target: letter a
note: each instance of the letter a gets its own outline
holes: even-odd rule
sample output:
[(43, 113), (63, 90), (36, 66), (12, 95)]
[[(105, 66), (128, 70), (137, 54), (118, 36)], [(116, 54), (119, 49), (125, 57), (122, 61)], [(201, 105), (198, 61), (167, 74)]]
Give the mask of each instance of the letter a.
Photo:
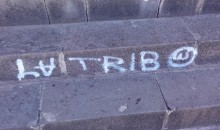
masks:
[(21, 81), (22, 78), (25, 78), (26, 75), (31, 75), (35, 77), (36, 78), (40, 76), (41, 75), (37, 72), (32, 71), (28, 72), (25, 72), (25, 67), (24, 69), (23, 61), (21, 59), (17, 59), (16, 63), (17, 63), (19, 74), (18, 72), (17, 78)]

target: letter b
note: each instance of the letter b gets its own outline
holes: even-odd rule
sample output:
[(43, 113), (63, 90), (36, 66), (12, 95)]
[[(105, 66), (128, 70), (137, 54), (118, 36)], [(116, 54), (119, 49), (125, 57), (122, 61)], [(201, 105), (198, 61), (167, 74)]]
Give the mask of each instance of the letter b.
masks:
[[(158, 63), (159, 56), (157, 52), (149, 51), (143, 51), (140, 53), (141, 57), (141, 61), (140, 61), (141, 63), (141, 67), (142, 71), (153, 71), (157, 70), (160, 66), (159, 61)], [(146, 58), (144, 57), (148, 54), (148, 55), (152, 55), (153, 58)], [(150, 65), (154, 65), (152, 66), (148, 66), (150, 67), (145, 66), (148, 64)]]

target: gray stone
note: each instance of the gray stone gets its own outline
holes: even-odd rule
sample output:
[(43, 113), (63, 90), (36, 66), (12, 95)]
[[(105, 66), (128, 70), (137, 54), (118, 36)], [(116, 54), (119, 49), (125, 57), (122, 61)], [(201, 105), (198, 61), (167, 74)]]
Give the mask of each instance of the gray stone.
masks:
[(220, 4), (219, 0), (205, 0), (202, 11), (203, 14), (207, 14), (220, 13)]
[(51, 23), (65, 23), (82, 22), (86, 22), (87, 20), (86, 12), (86, 8), (85, 5), (84, 0), (46, 0), (47, 9), (48, 9), (49, 18)]
[[(154, 72), (158, 70), (179, 69), (172, 67), (168, 64), (169, 55), (173, 52), (178, 48), (187, 46), (194, 47), (196, 43), (190, 42), (187, 43), (171, 44), (160, 44), (152, 46), (131, 47), (110, 49), (105, 49), (85, 51), (65, 51), (61, 53), (37, 53), (10, 55), (4, 55), (0, 57), (1, 62), (0, 63), (0, 72), (1, 70), (0, 78), (2, 81), (15, 80), (15, 81), (29, 79), (34, 79), (50, 77), (59, 77), (63, 75), (66, 75), (74, 77), (85, 75), (102, 75), (108, 73), (125, 73), (144, 72), (148, 73), (154, 70), (144, 70), (141, 64), (142, 63), (141, 56), (141, 52), (156, 52), (159, 56), (156, 61), (159, 65)], [(125, 72), (120, 72), (117, 68), (113, 67), (109, 67), (111, 71), (107, 72), (105, 71), (104, 62), (104, 56), (114, 57), (116, 58), (120, 58), (125, 62), (118, 66), (125, 68)], [(49, 76), (44, 75), (42, 69), (36, 68), (34, 67), (39, 66), (41, 60), (45, 66), (51, 65), (50, 58), (54, 58), (54, 63), (55, 67), (52, 71), (52, 74)], [(21, 79), (18, 78), (19, 71), (19, 67), (17, 63), (18, 58), (22, 60), (25, 71), (23, 72), (36, 72), (40, 74), (37, 78), (31, 74), (27, 74), (26, 76)], [(70, 60), (70, 58), (99, 58), (99, 61), (93, 61), (85, 60), (86, 69), (85, 70), (79, 60)], [(154, 63), (147, 63), (144, 65), (148, 68), (152, 68), (157, 65)], [(144, 59), (150, 58), (151, 59), (155, 59), (153, 54), (145, 54)], [(134, 55), (134, 69), (131, 69), (132, 55)], [(109, 62), (117, 62), (117, 59), (112, 59), (110, 58)], [(185, 68), (190, 68), (195, 67), (192, 63)], [(45, 71), (50, 71), (47, 67)], [(214, 59), (218, 60), (218, 56)]]
[(160, 7), (159, 16), (160, 17), (168, 17), (181, 16), (194, 15), (196, 14), (198, 9), (196, 8), (199, 8), (200, 0), (162, 0)]
[(111, 20), (126, 19), (149, 18), (152, 18), (157, 17), (157, 13), (159, 4), (159, 0), (86, 0), (88, 3), (88, 15), (89, 21)]
[[(27, 67), (27, 71), (33, 70), (31, 68), (39, 64), (39, 60), (44, 59), (44, 63), (48, 63), (49, 58), (53, 57), (55, 58), (57, 67), (52, 77), (57, 77), (61, 76), (58, 62), (60, 53), (64, 51), (68, 72), (70, 76), (103, 74), (102, 62), (96, 63), (88, 64), (88, 68), (93, 68), (85, 73), (78, 61), (69, 61), (68, 58), (73, 57), (88, 57), (103, 58), (103, 56), (113, 56), (125, 59), (124, 67), (128, 70), (131, 60), (132, 53), (136, 53), (136, 70), (140, 72), (140, 51), (156, 51), (160, 56), (158, 61), (161, 63), (161, 69), (165, 69), (169, 68), (167, 64), (168, 58), (171, 53), (179, 47), (188, 46), (198, 47), (199, 54), (195, 61), (196, 65), (218, 64), (219, 59), (218, 42), (220, 38), (218, 27), (218, 22), (220, 19), (219, 15), (205, 15), (203, 16), (178, 18), (151, 19), (147, 20), (138, 20), (116, 21), (102, 22), (74, 24), (41, 26), (9, 27), (1, 27), (0, 44), (1, 44), (0, 49), (1, 58), (0, 69), (3, 72), (0, 74), (1, 80), (17, 80), (17, 72), (16, 59), (21, 58), (27, 61), (23, 64), (31, 64)], [(191, 67), (195, 67), (193, 63)]]
[(44, 4), (44, 0), (1, 0), (0, 3), (0, 26), (13, 25), (21, 25), (40, 24), (48, 24), (49, 22), (47, 16), (46, 9)]
[(186, 17), (180, 18), (185, 26), (192, 35), (195, 38), (193, 39), (199, 41), (203, 42), (212, 41), (210, 42), (215, 41), (220, 39), (220, 30), (219, 32), (220, 24), (220, 15), (201, 15), (197, 16), (191, 17)]
[[(19, 72), (18, 70), (17, 59), (21, 59), (22, 60), (25, 71), (26, 72), (36, 72), (40, 74), (40, 76), (36, 78), (36, 77), (31, 74), (28, 74), (23, 78), (20, 80), (43, 78), (48, 77), (44, 75), (42, 70), (40, 69), (35, 69), (36, 66), (39, 66), (39, 63), (41, 59), (43, 63), (46, 66), (51, 65), (50, 62), (50, 58), (54, 58), (54, 61), (55, 67), (52, 72), (52, 75), (49, 77), (57, 77), (61, 76), (61, 74), (59, 64), (59, 53), (39, 53), (37, 54), (18, 55), (14, 55), (2, 56), (0, 58), (0, 73), (1, 71), (0, 77), (1, 81), (7, 81), (11, 80), (15, 81), (19, 81), (18, 76)], [(46, 67), (46, 71), (49, 71), (48, 67), (47, 69)]]
[(61, 25), (37, 25), (33, 26), (21, 26), (5, 27), (1, 27), (0, 30), (0, 55), (24, 54), (31, 53), (53, 52), (60, 52), (62, 51), (62, 47), (61, 42), (65, 42), (63, 40), (63, 36), (65, 35), (65, 31), (59, 26)]
[[(59, 24), (46, 26), (39, 25), (35, 26), (13, 27), (1, 27), (0, 30), (0, 54), (15, 54), (32, 53), (61, 51), (63, 46), (63, 49), (68, 51), (79, 50), (86, 50), (106, 48), (124, 47), (133, 46), (137, 46), (155, 44), (179, 43), (180, 42), (194, 41), (193, 37), (181, 22), (181, 19), (177, 18), (168, 18), (164, 19), (135, 20), (121, 21), (100, 22), (90, 23), (73, 24), (57, 25)], [(199, 23), (201, 27), (204, 23)], [(217, 21), (218, 17), (217, 18), (213, 21)], [(208, 19), (210, 18), (206, 17)]]
[(199, 65), (218, 65), (220, 62), (220, 41), (212, 41), (208, 42), (200, 42), (199, 44), (198, 51), (199, 49), (199, 54), (195, 61), (196, 64)]
[(7, 129), (7, 130), (11, 129), (12, 130), (31, 130), (31, 127), (36, 127), (37, 125), (39, 110), (40, 102), (40, 98), (41, 94), (42, 84), (36, 83), (27, 83), (25, 84), (12, 84), (0, 85), (0, 129), (3, 130)]
[(219, 130), (220, 128), (220, 126), (207, 126), (205, 127), (196, 127), (183, 129), (181, 130)]
[[(125, 73), (140, 72), (144, 72), (149, 73), (153, 71), (143, 71), (142, 69), (141, 62), (142, 64), (141, 57), (141, 52), (156, 52), (159, 56), (158, 60), (157, 61), (160, 65), (160, 66), (157, 71), (160, 70), (179, 69), (177, 68), (171, 67), (168, 63), (169, 55), (173, 52), (178, 48), (187, 46), (194, 47), (196, 43), (190, 42), (189, 43), (169, 44), (163, 44), (150, 46), (130, 47), (121, 48), (107, 49), (98, 50), (82, 51), (64, 51), (67, 68), (68, 75), (74, 77), (82, 75), (99, 75), (106, 74), (104, 67), (104, 56), (109, 56), (123, 59), (124, 63), (118, 66), (122, 67), (127, 70), (124, 71), (126, 72), (121, 72), (116, 68), (112, 67), (108, 73)], [(87, 69), (85, 70), (79, 60), (69, 60), (69, 58), (100, 58), (100, 61), (93, 61), (85, 60), (85, 65)], [(135, 56), (135, 63), (134, 70), (130, 70), (132, 59), (132, 54), (136, 55)], [(154, 55), (150, 54), (146, 54), (143, 59), (151, 58), (149, 59), (153, 59)], [(155, 65), (154, 63), (150, 64), (146, 64), (146, 67), (151, 68), (152, 68), (157, 65)], [(115, 59), (111, 59), (108, 61), (113, 62), (118, 61)], [(185, 68), (191, 68), (196, 66), (190, 65)]]
[(220, 69), (211, 68), (213, 69), (200, 70), (187, 72), (165, 73), (157, 76), (158, 80), (160, 86), (165, 99), (168, 105), (173, 111), (169, 116), (167, 125), (165, 126), (169, 129), (177, 129), (184, 128), (201, 126), (218, 125), (220, 122), (220, 106), (219, 108), (220, 102), (220, 89), (219, 87)]
[(194, 39), (198, 44), (198, 56), (195, 61), (196, 64), (199, 65), (215, 65), (219, 63), (219, 45), (220, 33), (219, 29), (220, 27), (218, 23), (220, 22), (220, 18), (218, 15), (202, 15), (198, 16), (192, 17), (187, 17), (181, 18), (183, 23), (188, 30), (192, 35), (194, 38)]
[[(169, 117), (167, 127), (168, 128), (171, 130), (175, 130), (181, 128), (198, 127), (203, 127), (211, 125), (219, 125), (220, 121), (219, 115), (220, 109), (220, 107), (219, 106), (215, 107), (211, 106), (206, 108), (205, 107), (196, 109), (197, 108), (191, 109), (187, 109), (176, 111), (173, 112)], [(215, 129), (213, 130), (217, 130), (219, 129)]]
[(44, 91), (42, 107), (41, 114), (41, 125), (48, 124), (43, 129), (47, 130), (54, 129), (79, 130), (86, 129), (101, 130), (106, 129), (119, 130), (127, 130), (133, 128), (137, 130), (148, 129), (156, 130), (161, 128), (166, 108), (162, 97), (158, 88), (156, 80), (150, 76), (145, 74), (138, 74), (136, 75), (122, 75), (124, 76), (117, 75), (105, 77), (94, 77), (69, 79), (69, 81), (66, 79), (62, 81), (52, 81), (46, 85)]
[[(164, 118), (164, 114), (159, 112), (158, 113), (150, 114), (145, 113), (143, 114), (139, 114), (122, 116), (104, 117), (96, 119), (92, 119), (75, 121), (69, 122), (71, 121), (66, 122), (58, 123), (60, 122), (54, 123), (50, 123), (46, 124), (43, 128), (43, 130), (59, 130), (63, 129), (68, 130), (141, 130), (145, 129), (156, 130), (161, 129), (161, 124), (156, 124), (154, 123), (159, 121), (157, 120), (161, 120)], [(151, 123), (155, 125), (156, 126), (149, 126)]]
[[(171, 67), (168, 63), (169, 56), (173, 52), (178, 48), (187, 46), (194, 47), (196, 43), (190, 42), (186, 43), (172, 44), (160, 44), (152, 46), (131, 47), (110, 49), (105, 49), (85, 51), (65, 51), (62, 53), (36, 53), (11, 55), (0, 56), (1, 63), (0, 61), (0, 72), (1, 70), (0, 79), (3, 81), (13, 80), (17, 81), (22, 79), (18, 78), (19, 71), (19, 67), (17, 64), (17, 60), (20, 59), (22, 60), (25, 72), (35, 71), (41, 75), (37, 78), (31, 74), (27, 74), (22, 80), (29, 79), (34, 79), (50, 77), (59, 77), (63, 75), (66, 75), (74, 77), (85, 75), (102, 75), (108, 73), (127, 73), (144, 72), (148, 73), (154, 70), (144, 70), (141, 64), (142, 63), (141, 56), (141, 52), (156, 52), (159, 56), (156, 61), (160, 65), (153, 71), (160, 70), (178, 69), (179, 68)], [(125, 62), (118, 66), (122, 67), (126, 70), (124, 72), (120, 72), (117, 68), (113, 67), (109, 67), (110, 71), (106, 72), (104, 65), (104, 57), (106, 56), (120, 58)], [(55, 67), (53, 70), (51, 75), (49, 76), (44, 75), (42, 70), (38, 68), (37, 69), (34, 67), (39, 66), (39, 62), (42, 61), (45, 66), (51, 65), (50, 58), (54, 58), (54, 63)], [(85, 60), (85, 64), (86, 68), (83, 67), (79, 60), (70, 60), (70, 58), (99, 58), (99, 61), (93, 61)], [(147, 63), (144, 65), (148, 68), (152, 68), (157, 65), (154, 63)], [(154, 59), (154, 54), (145, 54), (144, 59), (151, 58), (149, 59)], [(131, 69), (132, 55), (134, 55), (134, 69)], [(109, 62), (117, 62), (117, 59), (112, 59), (110, 58)], [(185, 67), (188, 68), (196, 67), (192, 64)], [(204, 62), (208, 62), (210, 60), (206, 58)], [(46, 71), (49, 71), (49, 68), (46, 68)], [(206, 52), (204, 51), (205, 54), (200, 54), (205, 56)], [(218, 56), (214, 59), (218, 60)]]
[(139, 46), (157, 44), (162, 44), (177, 43), (190, 41), (194, 40), (192, 36), (181, 22), (181, 20), (177, 18), (169, 19), (157, 19), (133, 20), (119, 21), (97, 22), (92, 22), (88, 24), (77, 24), (77, 26), (73, 26), (72, 24), (68, 25), (63, 25), (63, 29), (66, 30), (66, 34), (64, 38), (66, 40), (62, 44), (65, 50), (69, 51), (76, 50), (89, 50), (94, 49), (113, 48), (120, 47)]

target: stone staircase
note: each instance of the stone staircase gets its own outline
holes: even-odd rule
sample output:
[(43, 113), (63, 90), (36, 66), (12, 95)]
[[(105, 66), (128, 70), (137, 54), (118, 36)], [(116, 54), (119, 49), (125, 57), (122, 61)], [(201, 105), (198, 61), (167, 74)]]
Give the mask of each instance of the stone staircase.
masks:
[[(220, 73), (220, 16), (218, 12), (219, 2), (215, 0), (185, 0), (181, 1), (167, 0), (154, 0), (100, 1), (96, 0), (74, 1), (65, 0), (27, 1), (21, 0), (16, 1), (1, 1), (0, 10), (4, 10), (0, 14), (0, 130), (174, 130), (178, 129), (191, 130), (218, 130), (220, 123)], [(40, 11), (45, 17), (38, 15), (35, 11)], [(7, 15), (6, 21), (1, 15)], [(145, 6), (144, 2), (149, 3)]]

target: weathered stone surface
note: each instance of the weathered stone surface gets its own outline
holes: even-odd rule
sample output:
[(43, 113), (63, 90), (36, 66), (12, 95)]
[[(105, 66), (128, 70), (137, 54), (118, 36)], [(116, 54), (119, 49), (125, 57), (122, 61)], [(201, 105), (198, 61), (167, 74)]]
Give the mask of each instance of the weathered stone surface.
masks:
[(86, 10), (85, 4), (84, 0), (46, 0), (47, 9), (48, 9), (49, 18), (51, 23), (66, 23), (81, 22), (85, 22), (87, 21)]
[(200, 0), (162, 0), (160, 8), (159, 17), (167, 17), (180, 16), (195, 15), (199, 9)]
[[(61, 51), (62, 47), (66, 50), (86, 50), (102, 48), (127, 47), (127, 46), (142, 45), (154, 44), (165, 43), (184, 42), (193, 40), (192, 36), (187, 31), (183, 26), (179, 25), (180, 21), (177, 19), (167, 19), (162, 21), (154, 20), (143, 20), (121, 21), (103, 22), (105, 23), (97, 22), (99, 23), (81, 24), (58, 25), (40, 26), (11, 27), (4, 27), (0, 28), (0, 45), (0, 54), (14, 54), (33, 53), (57, 51)], [(162, 27), (167, 29), (161, 30)], [(175, 35), (172, 34), (175, 33)]]
[[(68, 122), (64, 122), (50, 123), (46, 124), (43, 128), (43, 130), (58, 130), (62, 129), (69, 130), (140, 130), (147, 129), (156, 130), (161, 129), (161, 124), (156, 124), (154, 123), (159, 121), (157, 120), (162, 120), (164, 116), (164, 114), (162, 113), (153, 113), (149, 114), (145, 113), (147, 114), (139, 114), (122, 116), (104, 117), (96, 119), (83, 120)], [(153, 124), (156, 126), (153, 126), (149, 127), (149, 124)]]
[(0, 3), (0, 26), (11, 25), (21, 25), (40, 24), (48, 24), (49, 22), (47, 16), (46, 9), (44, 4), (44, 0), (1, 0)]
[(125, 130), (131, 129), (133, 128), (138, 130), (149, 129), (156, 130), (161, 128), (165, 112), (165, 105), (162, 97), (158, 88), (156, 80), (150, 76), (145, 74), (138, 74), (136, 75), (113, 76), (103, 77), (79, 78), (71, 80), (61, 81), (56, 81), (46, 84), (44, 91), (42, 107), (41, 114), (41, 124), (49, 124), (42, 128), (46, 130), (55, 129), (63, 129), (70, 130), (77, 129), (75, 130), (87, 129), (102, 130), (100, 129)]
[(190, 17), (186, 17), (182, 18), (182, 21), (185, 26), (189, 31), (197, 42), (198, 44), (198, 49), (199, 53), (197, 58), (195, 62), (198, 65), (211, 65), (219, 63), (219, 45), (220, 33), (219, 29), (220, 27), (218, 23), (220, 22), (219, 17), (220, 16), (214, 15), (200, 15), (202, 16), (197, 16), (192, 18)]
[(159, 8), (160, 0), (31, 0), (15, 0), (17, 1), (9, 0), (2, 0), (0, 3), (0, 26), (15, 25), (27, 25), (38, 24), (61, 23), (83, 22), (90, 21), (117, 20), (124, 19), (154, 18), (158, 16), (163, 17), (182, 16), (200, 14), (207, 14), (218, 13), (220, 12), (219, 8), (220, 6), (218, 0), (162, 0)]
[(207, 41), (214, 41), (218, 40), (219, 42), (220, 36), (220, 29), (219, 31), (220, 25), (220, 15), (202, 15), (198, 16), (190, 17), (185, 17), (181, 18), (185, 26), (192, 35), (193, 36), (195, 40), (204, 42)]
[(61, 52), (62, 51), (62, 47), (61, 42), (64, 42), (63, 37), (65, 35), (65, 31), (60, 27), (60, 25), (37, 25), (33, 26), (21, 26), (5, 27), (1, 27), (0, 30), (0, 55), (22, 54), (32, 53), (51, 52), (57, 51)]
[[(34, 53), (18, 55), (6, 55), (0, 57), (0, 68), (1, 72), (0, 77), (2, 81), (7, 80), (17, 80), (31, 79), (51, 77), (59, 77), (63, 75), (66, 75), (74, 77), (85, 75), (99, 75), (113, 73), (122, 73), (147, 72), (145, 73), (154, 72), (160, 70), (179, 69), (178, 67), (174, 66), (169, 62), (172, 53), (181, 48), (185, 47), (189, 47), (194, 48), (196, 45), (192, 42), (187, 43), (167, 44), (148, 46), (134, 47), (120, 48), (108, 49), (104, 49), (85, 51), (65, 51), (61, 53)], [(173, 57), (178, 57), (179, 53), (183, 55), (189, 55), (186, 60), (172, 60), (173, 63), (181, 64), (189, 61), (194, 55), (191, 51), (183, 50)], [(190, 68), (195, 67), (193, 63), (194, 58), (193, 61), (187, 65), (179, 68), (181, 69), (186, 68)], [(38, 73), (38, 76), (35, 74), (32, 73)], [(215, 58), (217, 61), (218, 57)], [(116, 63), (120, 61), (121, 63)], [(40, 64), (42, 64), (40, 69)], [(24, 74), (24, 76), (20, 75)]]
[(199, 65), (218, 65), (220, 62), (220, 41), (211, 41), (209, 42), (202, 42), (200, 43), (198, 48), (199, 52), (199, 54), (196, 60), (195, 61), (196, 64)]
[(215, 64), (215, 65), (219, 63), (219, 55), (220, 45), (219, 47), (220, 31), (219, 32), (220, 25), (218, 24), (220, 21), (219, 16), (215, 15), (200, 15), (202, 16), (197, 16), (193, 18), (187, 17), (182, 18), (182, 20), (184, 24), (189, 31), (197, 42), (198, 44), (198, 49), (199, 53), (197, 58), (195, 62), (198, 65), (211, 65)]
[[(201, 36), (201, 40), (219, 40), (218, 21), (220, 20), (219, 15), (203, 15), (205, 16), (191, 17), (186, 17), (185, 22), (180, 18), (172, 18), (141, 20), (115, 21), (90, 23), (72, 24), (62, 25), (36, 26), (14, 27), (4, 27), (0, 28), (0, 54), (23, 53), (47, 52), (50, 51), (61, 51), (62, 49), (71, 51), (76, 50), (85, 50), (106, 48), (125, 47), (131, 46), (167, 43), (175, 43), (191, 41), (195, 40), (193, 36), (186, 27), (186, 26), (195, 32), (201, 34), (197, 37)], [(185, 24), (189, 22), (189, 25)]]
[(205, 0), (202, 11), (203, 14), (220, 13), (220, 4), (219, 0)]
[(166, 126), (169, 129), (178, 129), (183, 128), (200, 126), (217, 125), (220, 123), (220, 106), (219, 108), (220, 102), (220, 89), (219, 87), (220, 69), (214, 69), (200, 71), (183, 72), (171, 73), (166, 73), (158, 75), (158, 81), (165, 99), (168, 105), (173, 111), (168, 118), (168, 122)]
[(158, 8), (159, 4), (159, 0), (86, 0), (88, 5), (88, 15), (89, 21), (111, 20), (126, 19), (149, 18), (152, 18), (157, 17)]
[(31, 127), (36, 127), (37, 125), (39, 110), (40, 102), (40, 98), (41, 94), (42, 84), (36, 83), (28, 83), (24, 84), (12, 84), (0, 85), (0, 129), (3, 130), (10, 130), (8, 129), (15, 130), (31, 130)]
[[(158, 70), (180, 69), (175, 67), (171, 67), (168, 63), (169, 58), (171, 54), (172, 53), (179, 48), (188, 46), (193, 47), (195, 46), (195, 43), (192, 43), (188, 42), (190, 43), (168, 44), (164, 44), (151, 46), (131, 47), (123, 48), (105, 49), (86, 51), (64, 52), (65, 55), (68, 75), (71, 76), (75, 77), (81, 75), (98, 75), (108, 73), (125, 73), (140, 72), (144, 72), (148, 73), (153, 71), (154, 72)], [(145, 67), (146, 66), (149, 70), (143, 70), (142, 64), (141, 53), (144, 53), (142, 52), (147, 52), (156, 53), (159, 55), (157, 60), (153, 63), (146, 63)], [(108, 61), (111, 62), (118, 62), (118, 60), (114, 58), (121, 58), (124, 62), (123, 64), (117, 65), (127, 70), (121, 72), (118, 68), (114, 67), (109, 67), (111, 71), (105, 72), (105, 64), (104, 57), (106, 56), (115, 57), (111, 59)], [(88, 58), (84, 60), (85, 64), (85, 69), (79, 60), (71, 60), (71, 58)], [(155, 60), (155, 55), (151, 54), (146, 54), (143, 59), (150, 59)], [(134, 68), (133, 70), (131, 69), (132, 55), (134, 55)], [(90, 58), (99, 58), (100, 60), (101, 61), (93, 60), (87, 60)], [(155, 62), (159, 64), (158, 68), (154, 70), (150, 70), (156, 66), (157, 66)], [(190, 68), (194, 67), (192, 63), (185, 68)], [(190, 57), (192, 56), (191, 54)]]
[(72, 51), (73, 50), (86, 50), (106, 48), (126, 47), (131, 46), (138, 46), (164, 43), (162, 44), (171, 43), (176, 43), (190, 41), (194, 40), (192, 36), (181, 22), (181, 20), (177, 18), (171, 19), (161, 19), (137, 20), (117, 21), (99, 22), (95, 22), (87, 24), (77, 24), (77, 26), (69, 25), (65, 25), (62, 27), (66, 30), (65, 41), (63, 44), (64, 50)]
[(207, 126), (205, 127), (196, 127), (183, 129), (181, 130), (219, 130), (220, 128), (220, 126)]
[[(0, 77), (1, 81), (6, 81), (10, 80), (19, 81), (18, 75), (19, 73), (18, 63), (17, 60), (20, 59), (22, 60), (23, 65), (25, 72), (36, 72), (40, 74), (38, 78), (42, 78), (46, 77), (41, 69), (37, 68), (37, 69), (34, 67), (38, 66), (39, 68), (39, 64), (42, 59), (42, 63), (46, 66), (51, 65), (50, 58), (54, 58), (54, 63), (55, 67), (52, 72), (52, 74), (48, 77), (56, 77), (61, 76), (61, 74), (59, 64), (59, 54), (57, 53), (42, 53), (40, 54), (33, 54), (21, 55), (17, 55), (1, 56), (0, 59), (0, 73), (1, 71)], [(29, 79), (36, 79), (36, 77), (32, 74), (27, 74), (25, 77), (20, 79), (20, 80)], [(47, 66), (44, 71), (49, 72), (49, 68)]]
[(117, 21), (103, 22), (75, 24), (61, 25), (55, 24), (57, 25), (41, 26), (43, 25), (37, 26), (9, 27), (0, 27), (0, 54), (10, 54), (43, 52), (56, 51), (61, 51), (62, 49), (71, 51), (76, 50), (85, 50), (106, 48), (125, 47), (131, 46), (167, 43), (175, 43), (191, 41), (195, 41), (195, 38), (200, 41), (215, 40), (219, 40), (220, 36), (218, 28), (220, 19), (220, 15), (204, 15), (195, 17), (175, 18), (154, 19), (144, 20), (139, 20)]
[[(169, 64), (167, 64), (170, 54), (180, 47), (188, 46), (191, 47), (198, 48), (198, 55), (196, 58), (196, 65), (218, 64), (219, 56), (218, 41), (220, 40), (218, 26), (218, 22), (220, 19), (219, 15), (205, 15), (203, 16), (178, 18), (165, 18), (161, 19), (139, 20), (116, 21), (102, 22), (74, 24), (39, 26), (11, 27), (2, 27), (0, 30), (0, 52), (1, 56), (0, 69), (3, 72), (0, 74), (1, 80), (15, 80), (17, 76), (17, 72), (16, 60), (19, 58), (24, 58), (24, 64), (31, 64), (27, 66), (27, 71), (30, 71), (34, 67), (39, 64), (39, 61), (43, 59), (46, 65), (50, 58), (54, 57), (56, 61), (56, 69), (51, 77), (56, 77), (61, 75), (58, 60), (59, 62), (59, 55), (63, 52), (63, 63), (65, 59), (67, 67), (66, 71), (64, 62), (64, 72), (69, 74), (69, 76), (103, 74), (103, 56), (111, 56), (123, 58), (125, 62), (122, 66), (129, 70), (131, 62), (131, 57), (132, 53), (135, 53), (135, 70), (140, 71), (140, 51), (153, 51), (159, 54), (160, 69), (169, 68)], [(92, 57), (97, 58), (101, 58), (100, 62), (93, 62), (88, 64), (89, 71), (85, 73), (82, 69), (82, 65), (79, 64), (79, 61), (68, 61), (72, 57), (78, 57), (87, 58)], [(195, 66), (194, 62), (191, 63), (189, 67)], [(116, 71), (114, 70), (111, 69), (111, 73)], [(184, 52), (181, 56), (186, 56)], [(205, 32), (202, 28), (206, 28)]]
[[(197, 108), (191, 109), (187, 109), (175, 111), (169, 116), (167, 127), (168, 128), (172, 130), (178, 129), (181, 128), (188, 128), (197, 126), (197, 127), (201, 126), (200, 127), (204, 126), (203, 127), (211, 125), (219, 125), (220, 121), (219, 115), (220, 109), (220, 107), (219, 106), (215, 107), (210, 106), (206, 108), (203, 108), (201, 105), (201, 108), (195, 109)], [(216, 129), (214, 130), (219, 130), (217, 129)]]

